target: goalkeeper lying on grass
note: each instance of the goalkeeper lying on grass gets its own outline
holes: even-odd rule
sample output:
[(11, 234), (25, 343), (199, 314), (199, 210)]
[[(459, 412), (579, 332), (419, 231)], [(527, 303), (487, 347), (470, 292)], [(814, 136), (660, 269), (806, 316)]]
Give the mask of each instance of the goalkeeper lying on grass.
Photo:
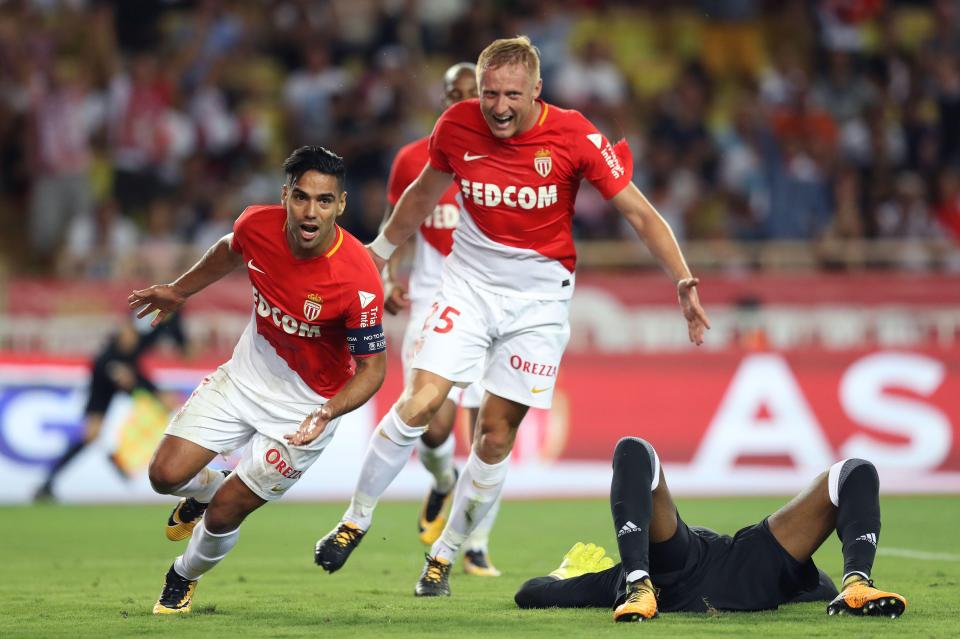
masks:
[[(732, 537), (703, 528), (688, 526), (681, 518), (671, 497), (654, 446), (639, 438), (623, 438), (614, 451), (611, 506), (622, 563), (615, 565), (597, 545), (577, 543), (566, 555), (560, 567), (549, 575), (528, 580), (514, 596), (520, 608), (569, 607), (614, 607), (614, 621), (640, 621), (654, 618), (659, 610), (697, 612), (712, 610), (751, 611), (774, 609), (786, 602), (828, 601), (827, 613), (897, 617), (905, 611), (908, 602), (901, 595), (876, 589), (870, 577), (880, 531), (879, 482), (875, 466), (859, 458), (840, 461), (816, 478), (806, 490), (760, 523), (743, 528)], [(812, 555), (835, 529), (841, 541), (844, 561), (842, 589), (839, 593), (830, 578), (813, 564)]]

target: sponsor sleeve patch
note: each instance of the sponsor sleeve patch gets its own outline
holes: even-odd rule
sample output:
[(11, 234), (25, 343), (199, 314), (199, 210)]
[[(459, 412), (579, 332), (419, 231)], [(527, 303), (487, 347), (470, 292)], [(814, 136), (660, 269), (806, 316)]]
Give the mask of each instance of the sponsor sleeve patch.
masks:
[(382, 352), (386, 349), (386, 338), (381, 324), (356, 328), (347, 328), (346, 333), (347, 344), (351, 353), (355, 356), (361, 356), (370, 355)]

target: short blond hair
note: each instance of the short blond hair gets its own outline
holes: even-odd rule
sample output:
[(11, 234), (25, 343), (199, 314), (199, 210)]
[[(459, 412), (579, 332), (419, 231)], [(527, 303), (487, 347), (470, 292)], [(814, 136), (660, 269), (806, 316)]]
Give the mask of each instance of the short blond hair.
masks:
[(487, 68), (497, 68), (507, 65), (522, 64), (530, 73), (535, 84), (540, 78), (540, 53), (537, 47), (533, 45), (528, 36), (522, 35), (512, 38), (498, 39), (486, 47), (480, 54), (477, 61), (477, 76)]

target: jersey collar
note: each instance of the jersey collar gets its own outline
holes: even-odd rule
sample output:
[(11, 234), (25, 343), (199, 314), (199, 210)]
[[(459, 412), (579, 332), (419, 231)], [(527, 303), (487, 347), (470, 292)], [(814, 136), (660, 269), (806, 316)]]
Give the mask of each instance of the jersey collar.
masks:
[(335, 225), (336, 239), (331, 247), (324, 255), (325, 258), (329, 258), (333, 256), (340, 248), (343, 242), (344, 237), (343, 232), (339, 225)]
[(539, 97), (536, 101), (540, 103), (541, 107), (541, 113), (533, 127), (522, 133), (508, 138), (509, 141), (514, 142), (521, 142), (538, 134), (540, 129), (546, 120), (548, 116), (550, 109), (549, 105)]

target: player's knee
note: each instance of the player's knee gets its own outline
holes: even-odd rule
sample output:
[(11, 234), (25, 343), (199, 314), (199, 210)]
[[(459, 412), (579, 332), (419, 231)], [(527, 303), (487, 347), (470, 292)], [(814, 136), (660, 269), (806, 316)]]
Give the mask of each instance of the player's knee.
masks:
[(648, 459), (652, 461), (656, 453), (654, 447), (647, 441), (638, 437), (624, 437), (619, 440), (615, 447), (614, 454), (614, 464), (616, 465), (619, 460), (643, 460)]
[(450, 434), (449, 429), (444, 429), (432, 423), (422, 435), (420, 439), (427, 447), (433, 449), (437, 448), (446, 442)]
[(846, 466), (852, 470), (856, 468), (862, 468), (867, 472), (876, 474), (876, 468), (872, 462), (868, 460), (860, 458), (850, 458), (846, 460)]
[(623, 453), (634, 453), (634, 454), (651, 449), (652, 449), (652, 445), (642, 438), (630, 436), (632, 437), (623, 437), (616, 444), (614, 453), (615, 455)]
[(223, 534), (232, 531), (239, 527), (245, 517), (245, 513), (239, 508), (229, 503), (219, 502), (212, 502), (204, 514), (204, 525), (207, 530), (214, 534)]
[(505, 459), (512, 449), (514, 438), (514, 431), (508, 428), (496, 428), (483, 431), (477, 442), (477, 451), (481, 458), (488, 463), (496, 463)]
[(149, 480), (154, 491), (160, 494), (171, 494), (184, 483), (184, 479), (167, 465), (152, 462), (148, 470), (148, 474)]
[(879, 477), (878, 472), (874, 464), (868, 460), (856, 458), (847, 459), (841, 472), (844, 480), (855, 472), (865, 477), (874, 482), (879, 482)]
[(877, 470), (871, 461), (860, 458), (849, 458), (840, 461), (833, 465), (827, 472), (827, 488), (830, 501), (836, 506), (839, 502), (839, 495), (844, 486), (852, 477), (856, 477), (858, 484), (865, 481), (876, 489), (879, 485), (879, 478)]
[(849, 476), (855, 472), (878, 479), (878, 473), (873, 463), (868, 460), (860, 458), (847, 458), (836, 463), (829, 469), (828, 474), (834, 476), (833, 480), (837, 482), (838, 485), (842, 485)]

